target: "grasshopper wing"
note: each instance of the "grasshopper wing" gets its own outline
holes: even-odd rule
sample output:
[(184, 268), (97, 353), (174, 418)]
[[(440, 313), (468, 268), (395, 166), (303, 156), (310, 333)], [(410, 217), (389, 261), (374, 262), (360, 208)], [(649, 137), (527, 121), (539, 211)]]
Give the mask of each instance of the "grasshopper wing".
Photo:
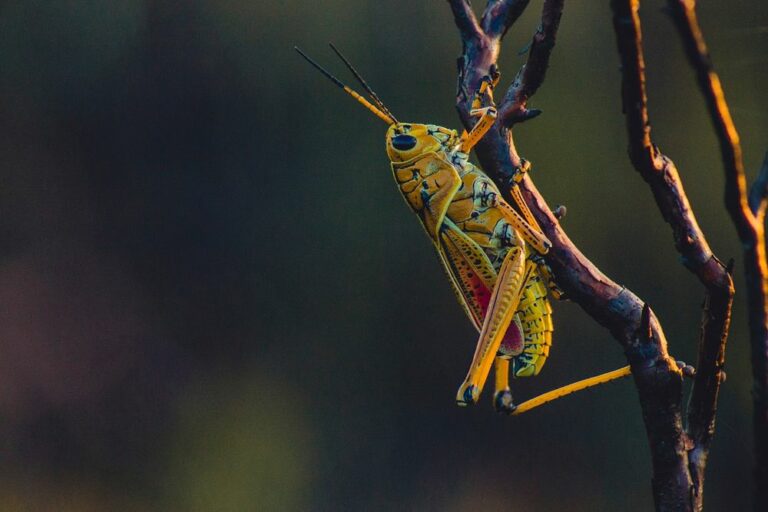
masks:
[[(449, 219), (443, 220), (436, 246), (441, 260), (458, 299), (476, 329), (480, 331), (488, 309), (497, 275), (489, 259), (478, 245)], [(518, 321), (511, 321), (502, 341), (505, 355), (516, 355), (523, 351), (523, 333)]]
[(441, 260), (459, 301), (462, 305), (470, 319), (479, 331), (481, 327), (490, 301), (492, 289), (496, 279), (496, 273), (488, 258), (478, 246), (449, 219), (444, 219), (436, 245)]

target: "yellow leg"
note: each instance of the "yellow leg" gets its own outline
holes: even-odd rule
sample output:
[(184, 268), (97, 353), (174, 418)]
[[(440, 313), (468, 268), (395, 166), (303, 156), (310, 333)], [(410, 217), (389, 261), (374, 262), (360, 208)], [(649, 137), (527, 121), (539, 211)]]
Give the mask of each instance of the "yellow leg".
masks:
[(528, 411), (534, 408), (572, 393), (631, 375), (631, 368), (628, 366), (622, 368), (572, 383), (548, 392), (522, 403), (513, 410), (512, 415), (518, 415)]
[(480, 118), (469, 133), (465, 132), (462, 136), (458, 151), (465, 153), (469, 153), (472, 149), (482, 138), (493, 125), (497, 116), (497, 112), (495, 107), (487, 107), (480, 109), (472, 110), (471, 114), (480, 116)]
[[(493, 125), (497, 116), (497, 111), (494, 104), (493, 95), (493, 89), (499, 79), (499, 73), (494, 71), (492, 76), (485, 76), (478, 91), (476, 92), (471, 105), (470, 115), (481, 117), (469, 133), (463, 131), (458, 150), (464, 153), (469, 153), (472, 149), (482, 138)], [(482, 107), (483, 99), (487, 95), (490, 106), (486, 107)]]
[[(540, 226), (527, 205), (523, 197), (518, 184), (524, 174), (528, 172), (530, 168), (530, 163), (524, 160), (522, 165), (518, 170), (513, 184), (510, 189), (510, 193), (515, 203), (519, 209), (527, 225), (523, 232), (524, 234), (531, 229), (534, 233), (534, 236), (549, 242), (543, 232)], [(526, 241), (535, 247), (536, 244)], [(542, 255), (547, 251), (543, 252), (537, 249)]]
[(488, 95), (489, 101), (493, 102), (492, 91), (495, 84), (493, 84), (491, 77), (485, 76), (482, 81), (479, 89), (475, 93), (471, 107), (472, 111), (478, 109), (482, 107), (483, 100), (483, 96)]
[[(472, 102), (470, 114), (481, 117), (469, 133), (465, 131), (460, 138), (459, 151), (469, 153), (472, 149), (494, 124), (497, 114), (493, 97), (493, 89), (498, 82), (500, 76), (497, 70), (492, 69), (492, 76), (485, 76), (479, 89), (476, 93)], [(517, 212), (510, 208), (510, 214), (508, 219), (523, 235), (527, 243), (531, 245), (541, 254), (546, 254), (552, 243), (547, 239), (538, 223), (522, 197), (519, 187), (515, 184), (510, 188), (513, 199), (522, 213), (522, 217)], [(525, 161), (518, 173), (519, 177), (529, 170), (530, 162)], [(483, 99), (486, 95), (490, 106), (482, 108)]]
[[(547, 253), (552, 244), (546, 236), (527, 205), (517, 184), (513, 184), (510, 190), (513, 199), (522, 213), (522, 217), (518, 212), (511, 208), (501, 208), (506, 213), (505, 217), (516, 229), (522, 236), (527, 243), (533, 247), (535, 251), (542, 255)], [(558, 287), (553, 278), (550, 268), (540, 259), (539, 270), (553, 296), (559, 300), (564, 298), (564, 292)], [(526, 172), (530, 166), (526, 161), (523, 172)]]
[(492, 294), (473, 359), (467, 377), (457, 393), (457, 404), (462, 405), (468, 405), (476, 402), (483, 388), (502, 340), (511, 322), (516, 311), (526, 282), (530, 276), (534, 266), (526, 265), (524, 249), (520, 246), (511, 248), (501, 266)]
[(509, 385), (509, 372), (510, 360), (496, 357), (495, 362), (495, 382), (494, 405), (497, 412), (511, 414), (515, 409), (512, 394)]
[(509, 359), (505, 359), (497, 356), (494, 363), (495, 369), (495, 391), (497, 392), (509, 389)]
[[(513, 197), (525, 216), (525, 219), (507, 203), (499, 202), (499, 205), (506, 219), (522, 237), (539, 255), (546, 255), (553, 244), (544, 234), (530, 211), (527, 207), (524, 201), (517, 185), (513, 185), (511, 191)], [(557, 285), (553, 278), (551, 270), (541, 257), (536, 257), (532, 255), (539, 265), (539, 271), (546, 283), (549, 290), (556, 300), (566, 299), (565, 294)]]
[(518, 185), (514, 185), (510, 191), (513, 198), (515, 202), (519, 208), (527, 222), (537, 231), (543, 235), (543, 231), (524, 200), (522, 194)]
[(530, 224), (513, 208), (505, 202), (499, 201), (498, 205), (505, 219), (514, 227), (516, 231), (520, 233), (525, 242), (532, 246), (534, 250), (540, 254), (547, 254), (552, 245), (548, 238), (538, 229), (538, 225), (535, 227)]

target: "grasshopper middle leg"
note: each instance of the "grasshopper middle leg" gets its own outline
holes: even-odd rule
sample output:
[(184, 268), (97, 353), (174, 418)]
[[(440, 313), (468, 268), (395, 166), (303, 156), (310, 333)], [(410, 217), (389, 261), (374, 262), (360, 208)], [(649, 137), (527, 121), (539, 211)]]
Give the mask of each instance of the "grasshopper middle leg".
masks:
[(530, 255), (525, 265), (535, 267), (523, 288), (518, 308), (514, 320), (523, 335), (523, 353), (516, 354), (503, 344), (498, 352), (495, 364), (496, 375), (495, 382), (494, 406), (498, 412), (510, 414), (516, 410), (509, 384), (509, 378), (531, 377), (539, 374), (547, 359), (552, 341), (553, 326), (552, 321), (552, 309), (548, 299), (548, 291), (544, 276), (540, 272), (541, 268)]
[(510, 360), (497, 356), (494, 363), (495, 377), (494, 406), (497, 412), (511, 414), (516, 408), (513, 402), (513, 396), (509, 384), (509, 372)]

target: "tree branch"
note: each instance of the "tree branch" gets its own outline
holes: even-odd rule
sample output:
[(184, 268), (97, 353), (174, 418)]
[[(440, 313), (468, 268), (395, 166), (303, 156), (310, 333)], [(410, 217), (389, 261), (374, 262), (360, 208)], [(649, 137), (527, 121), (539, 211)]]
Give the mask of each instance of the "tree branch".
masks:
[(695, 12), (695, 0), (667, 0), (677, 30), (681, 37), (689, 62), (695, 71), (699, 87), (704, 96), (719, 142), (725, 173), (725, 204), (744, 248), (744, 271), (746, 280), (752, 368), (753, 374), (753, 422), (755, 445), (754, 493), (754, 510), (761, 511), (768, 509), (768, 262), (766, 258), (766, 245), (764, 219), (765, 206), (766, 164), (752, 187), (751, 198), (747, 194), (747, 187), (739, 138), (729, 112), (718, 76), (714, 70)]
[(499, 107), (500, 122), (509, 128), (514, 124), (536, 117), (542, 112), (537, 109), (527, 109), (527, 102), (536, 92), (543, 82), (549, 62), (550, 55), (555, 45), (556, 35), (559, 25), (564, 5), (564, 0), (545, 0), (542, 7), (541, 23), (532, 39), (526, 64), (522, 66)]
[(530, 0), (489, 0), (482, 17), (482, 25), (484, 33), (490, 38), (495, 39), (502, 39), (508, 30), (520, 16), (524, 11)]
[(739, 137), (729, 111), (718, 75), (714, 71), (708, 51), (695, 12), (695, 0), (667, 0), (676, 27), (681, 37), (687, 57), (696, 74), (700, 89), (704, 95), (707, 105), (719, 142), (726, 173), (725, 202), (742, 241), (752, 240), (754, 232), (753, 219), (747, 201), (747, 188)]
[(734, 291), (730, 272), (713, 254), (691, 208), (677, 170), (673, 162), (652, 143), (650, 122), (648, 116), (641, 28), (638, 12), (639, 4), (638, 0), (612, 0), (613, 20), (622, 69), (622, 97), (628, 135), (630, 158), (636, 170), (650, 186), (657, 204), (665, 220), (672, 227), (676, 249), (680, 254), (685, 265), (701, 282), (706, 291), (700, 335), (698, 366), (688, 412), (688, 431), (692, 444), (689, 450), (691, 478), (694, 484), (693, 495), (694, 509), (700, 509), (703, 492), (704, 472), (711, 439), (713, 435), (717, 400), (721, 380)]
[(462, 40), (470, 40), (478, 38), (481, 34), (481, 30), (469, 0), (448, 0), (453, 13), (455, 23), (461, 34)]
[[(614, 282), (597, 269), (571, 241), (528, 176), (524, 176), (520, 184), (521, 192), (543, 230), (553, 245), (546, 257), (547, 262), (552, 268), (559, 286), (594, 319), (609, 330), (622, 346), (632, 367), (651, 449), (654, 472), (654, 492), (659, 510), (691, 510), (691, 495), (692, 483), (688, 469), (687, 451), (689, 442), (682, 425), (682, 374), (667, 352), (667, 341), (658, 319), (635, 294)], [(484, 171), (496, 182), (508, 200), (512, 177), (519, 171), (523, 162), (514, 145), (510, 129), (498, 121), (475, 148)], [(469, 91), (477, 90), (481, 80), (496, 63), (499, 49), (498, 39), (490, 38), (490, 44), (478, 45), (463, 39), (456, 107), (465, 127), (470, 128), (472, 120), (469, 115)], [(486, 11), (486, 16), (497, 3), (492, 3)], [(550, 27), (558, 28), (556, 23), (550, 23)]]

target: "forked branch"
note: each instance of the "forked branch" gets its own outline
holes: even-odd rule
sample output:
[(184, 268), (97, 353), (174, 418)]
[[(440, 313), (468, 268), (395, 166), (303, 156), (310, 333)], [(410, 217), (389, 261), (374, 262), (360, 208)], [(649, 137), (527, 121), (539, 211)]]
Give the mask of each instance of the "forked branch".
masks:
[[(683, 429), (682, 374), (668, 353), (666, 338), (658, 320), (650, 309), (631, 291), (615, 283), (594, 266), (571, 241), (528, 176), (524, 176), (519, 185), (525, 199), (553, 246), (546, 258), (554, 272), (560, 287), (594, 319), (609, 330), (622, 346), (632, 367), (651, 449), (654, 474), (653, 489), (658, 510), (695, 510), (702, 500), (696, 497), (699, 474), (689, 458), (693, 446), (687, 432)], [(628, 115), (633, 158), (653, 191), (665, 220), (672, 226), (677, 248), (688, 260), (686, 264), (700, 279), (709, 293), (702, 328), (700, 351), (700, 372), (695, 385), (701, 397), (695, 419), (711, 437), (709, 417), (713, 418), (722, 363), (722, 351), (728, 326), (732, 288), (727, 270), (713, 255), (696, 221), (672, 162), (657, 151), (650, 141), (641, 71), (625, 77), (626, 95), (644, 99), (641, 107)], [(556, 35), (563, 6), (563, 0), (545, 0), (540, 26), (533, 38), (526, 64), (520, 71), (500, 107), (500, 115), (494, 127), (476, 147), (478, 157), (485, 171), (494, 179), (508, 199), (514, 176), (524, 169), (524, 162), (514, 146), (511, 128), (515, 123), (534, 117), (537, 112), (527, 107), (527, 103), (543, 81)], [(462, 36), (463, 50), (459, 62), (459, 83), (456, 106), (464, 125), (468, 127), (473, 123), (469, 113), (471, 92), (478, 88), (481, 80), (495, 68), (502, 38), (528, 2), (489, 2), (483, 15), (479, 33), (465, 28), (469, 25), (465, 20), (470, 5), (465, 1), (449, 0)], [(622, 42), (629, 44), (626, 58), (641, 70), (642, 56), (639, 46), (639, 25), (633, 27), (632, 16), (621, 19), (637, 30), (637, 40), (631, 31), (618, 39), (622, 51)]]

